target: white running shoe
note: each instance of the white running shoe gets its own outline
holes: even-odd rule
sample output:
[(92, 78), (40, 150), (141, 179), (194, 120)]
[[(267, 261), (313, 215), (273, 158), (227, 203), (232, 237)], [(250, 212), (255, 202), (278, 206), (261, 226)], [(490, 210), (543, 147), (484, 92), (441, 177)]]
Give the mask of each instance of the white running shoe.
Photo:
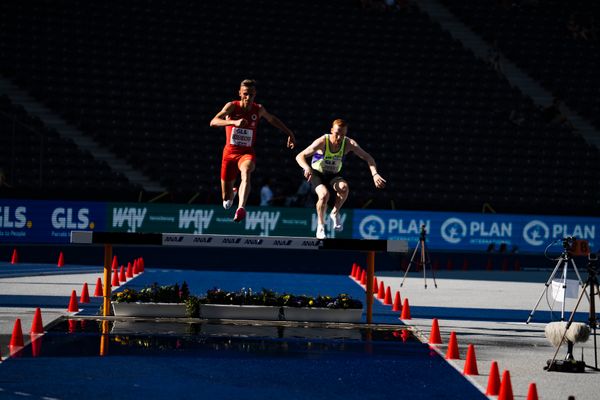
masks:
[(325, 227), (324, 225), (319, 224), (317, 225), (316, 234), (316, 238), (319, 239), (324, 239), (326, 238)]
[(343, 226), (341, 222), (341, 218), (339, 214), (339, 213), (330, 212), (330, 217), (333, 222), (334, 230), (338, 232), (340, 232), (343, 230)]
[(238, 188), (234, 186), (233, 191), (233, 198), (230, 200), (224, 200), (223, 203), (223, 208), (226, 209), (230, 209), (233, 203), (233, 199), (234, 201), (236, 197), (238, 192)]

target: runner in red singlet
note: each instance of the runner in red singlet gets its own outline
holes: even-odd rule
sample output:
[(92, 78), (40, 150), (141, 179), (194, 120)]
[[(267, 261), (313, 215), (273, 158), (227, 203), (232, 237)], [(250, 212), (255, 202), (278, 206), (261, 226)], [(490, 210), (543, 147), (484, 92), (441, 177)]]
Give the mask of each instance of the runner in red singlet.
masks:
[(234, 184), (238, 174), (242, 175), (239, 187), (239, 203), (234, 218), (236, 222), (243, 220), (246, 214), (245, 208), (250, 190), (250, 177), (255, 167), (255, 155), (254, 148), (259, 120), (264, 117), (269, 123), (287, 134), (287, 147), (293, 149), (295, 145), (295, 137), (292, 131), (280, 120), (275, 115), (271, 114), (261, 105), (254, 102), (256, 94), (256, 81), (247, 79), (241, 82), (239, 93), (240, 100), (228, 102), (223, 108), (210, 122), (210, 127), (226, 127), (226, 142), (223, 152), (221, 171), (221, 182), (223, 205), (224, 209), (229, 209), (237, 192), (235, 191)]

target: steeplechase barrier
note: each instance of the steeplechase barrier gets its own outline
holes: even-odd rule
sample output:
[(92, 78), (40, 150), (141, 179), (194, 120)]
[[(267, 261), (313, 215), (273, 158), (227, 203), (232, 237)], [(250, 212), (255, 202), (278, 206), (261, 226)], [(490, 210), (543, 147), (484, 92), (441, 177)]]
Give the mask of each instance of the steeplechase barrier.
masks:
[(366, 320), (368, 324), (372, 323), (373, 293), (373, 282), (375, 266), (375, 252), (408, 253), (408, 242), (400, 240), (328, 239), (319, 239), (306, 237), (227, 235), (192, 234), (180, 233), (139, 233), (117, 232), (72, 231), (70, 237), (70, 243), (77, 244), (104, 245), (104, 275), (103, 312), (104, 317), (110, 315), (110, 303), (112, 291), (111, 282), (112, 245), (119, 245), (158, 246), (212, 248), (276, 249), (301, 250), (329, 250), (358, 251), (367, 253), (366, 296)]

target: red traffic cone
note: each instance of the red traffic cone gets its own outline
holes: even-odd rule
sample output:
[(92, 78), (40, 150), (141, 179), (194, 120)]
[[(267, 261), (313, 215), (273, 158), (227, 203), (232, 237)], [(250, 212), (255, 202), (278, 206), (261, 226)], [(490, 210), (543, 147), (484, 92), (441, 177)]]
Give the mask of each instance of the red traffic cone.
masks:
[(503, 373), (498, 396), (498, 400), (514, 400), (514, 396), (513, 394), (511, 380), (509, 371), (505, 370)]
[(59, 254), (59, 257), (57, 262), (57, 266), (59, 267), (63, 267), (64, 265), (64, 256), (62, 250)]
[(69, 304), (68, 308), (68, 312), (78, 312), (79, 310), (77, 300), (76, 292), (77, 291), (73, 290), (71, 295)]
[(32, 335), (39, 334), (43, 334), (44, 331), (43, 326), (41, 314), (41, 310), (38, 306), (35, 311), (30, 333)]
[(11, 259), (11, 264), (17, 264), (18, 262), (18, 255), (16, 247), (13, 251)]
[(366, 271), (363, 269), (361, 273), (360, 284), (364, 286), (366, 286)]
[(90, 301), (88, 286), (87, 282), (83, 284), (82, 292), (80, 298), (80, 302), (83, 303), (89, 303)]
[(127, 264), (126, 273), (126, 278), (132, 278), (133, 276), (133, 267), (131, 263), (132, 262), (128, 262)]
[(400, 292), (398, 291), (396, 291), (393, 304), (392, 311), (395, 311), (400, 312), (402, 308), (401, 305)]
[(112, 279), (111, 282), (112, 287), (117, 287), (120, 285), (119, 276), (118, 272), (114, 271), (112, 275)]
[(432, 325), (428, 344), (441, 344), (442, 342), (439, 328), (438, 319), (434, 318), (432, 322)]
[(450, 338), (447, 351), (445, 358), (448, 359), (460, 359), (457, 341), (456, 334), (453, 330), (450, 335)]
[(466, 358), (466, 362), (464, 366), (463, 373), (465, 375), (479, 375), (478, 372), (477, 364), (474, 345), (469, 343)]
[(408, 298), (405, 297), (404, 300), (401, 314), (400, 319), (411, 319), (411, 315), (410, 310)]
[(125, 269), (123, 265), (121, 265), (119, 270), (119, 274), (118, 278), (120, 282), (126, 282), (127, 278), (126, 279)]
[(487, 388), (485, 394), (489, 396), (497, 396), (499, 392), (500, 386), (500, 379), (498, 365), (496, 361), (492, 361), (490, 369)]
[(373, 281), (373, 294), (378, 294), (379, 291), (378, 286), (378, 282), (377, 277), (374, 276)]
[(139, 257), (139, 262), (140, 272), (144, 272), (145, 270), (145, 266), (143, 257)]
[(386, 289), (383, 304), (386, 305), (392, 305), (391, 290), (389, 286), (386, 287)]
[(384, 283), (385, 282), (381, 281), (379, 283), (379, 288), (377, 294), (377, 299), (382, 300), (384, 299), (385, 295), (385, 290)]
[(350, 277), (354, 278), (356, 273), (356, 263), (353, 263), (352, 265)]
[(31, 343), (31, 348), (32, 356), (35, 357), (39, 357), (41, 354), (41, 350), (42, 338), (43, 336), (36, 334), (32, 334), (30, 335)]
[(118, 268), (118, 264), (117, 257), (116, 255), (114, 256), (113, 257), (111, 268), (113, 271), (117, 269)]
[(11, 338), (9, 346), (14, 347), (23, 347), (24, 345), (23, 334), (22, 332), (21, 321), (18, 317), (15, 321)]
[(539, 400), (537, 390), (536, 384), (534, 383), (530, 383), (528, 390), (527, 399), (525, 400)]
[(97, 280), (95, 288), (94, 295), (96, 297), (102, 297), (103, 295), (103, 287), (102, 282), (100, 277), (98, 277)]
[(137, 259), (135, 259), (133, 263), (132, 271), (133, 275), (136, 275), (140, 273), (139, 268), (139, 260)]

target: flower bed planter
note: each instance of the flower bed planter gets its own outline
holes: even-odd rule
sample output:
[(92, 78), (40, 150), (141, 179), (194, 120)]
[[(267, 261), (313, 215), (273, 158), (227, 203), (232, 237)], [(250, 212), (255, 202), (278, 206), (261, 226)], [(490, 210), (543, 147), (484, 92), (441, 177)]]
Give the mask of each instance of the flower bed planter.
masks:
[(176, 318), (187, 317), (187, 313), (185, 303), (142, 303), (138, 302), (132, 303), (124, 303), (112, 302), (113, 312), (115, 316), (120, 317), (165, 317)]
[(362, 309), (339, 309), (321, 308), (303, 307), (299, 308), (291, 307), (284, 307), (284, 313), (285, 319), (289, 321), (322, 322), (343, 322), (350, 323), (361, 322), (362, 318)]
[(235, 305), (213, 304), (202, 304), (200, 307), (200, 317), (208, 319), (234, 319), (257, 320), (279, 320), (281, 307), (271, 306), (247, 305)]

